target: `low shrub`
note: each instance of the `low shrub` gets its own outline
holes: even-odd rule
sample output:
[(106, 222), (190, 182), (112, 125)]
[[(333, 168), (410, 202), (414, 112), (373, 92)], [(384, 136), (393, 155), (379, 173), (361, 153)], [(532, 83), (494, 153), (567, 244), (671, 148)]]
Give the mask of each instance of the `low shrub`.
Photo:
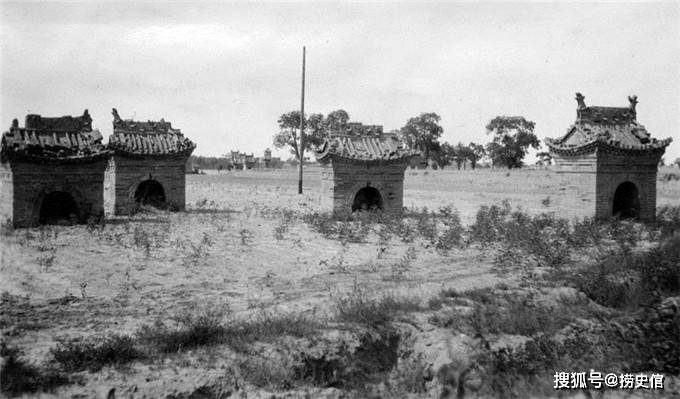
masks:
[(195, 317), (191, 317), (179, 323), (179, 325), (171, 326), (158, 320), (153, 325), (145, 325), (140, 328), (137, 333), (138, 340), (144, 345), (152, 348), (162, 353), (170, 353), (192, 348), (220, 344), (222, 343), (225, 332), (224, 327), (219, 319), (203, 315)]
[(268, 342), (283, 336), (303, 337), (313, 335), (321, 325), (317, 322), (303, 315), (293, 314), (274, 315), (264, 312), (249, 320), (232, 320), (224, 321), (224, 313), (212, 311), (200, 311), (196, 316), (188, 315), (177, 317), (178, 323), (171, 325), (160, 320), (151, 325), (143, 325), (137, 333), (138, 340), (144, 345), (162, 353), (170, 353), (199, 347), (226, 344), (239, 351), (248, 351), (250, 343), (259, 342)]
[(8, 347), (3, 341), (0, 345), (0, 356), (2, 359), (2, 366), (0, 369), (0, 392), (11, 396), (42, 391), (50, 391), (59, 386), (68, 384), (71, 382), (68, 377), (57, 371), (44, 369), (38, 367), (27, 362), (21, 358), (21, 353), (18, 348)]
[(633, 309), (643, 305), (648, 305), (658, 302), (662, 297), (680, 294), (680, 236), (676, 235), (645, 251), (631, 254), (625, 251), (612, 254), (595, 265), (577, 271), (569, 276), (568, 280), (595, 302), (605, 306), (620, 309)]
[(351, 292), (336, 298), (334, 302), (337, 314), (337, 320), (343, 322), (359, 324), (371, 328), (375, 328), (387, 325), (395, 319), (399, 313), (415, 311), (421, 309), (420, 302), (417, 298), (398, 298), (392, 295), (388, 295), (378, 298), (371, 297), (365, 290), (355, 287)]
[(239, 359), (237, 363), (241, 371), (241, 375), (250, 383), (257, 387), (261, 387), (273, 389), (290, 389), (298, 383), (296, 376), (290, 364), (286, 361), (279, 358), (273, 358), (270, 356), (265, 357), (261, 355), (250, 355), (242, 359)]
[(106, 366), (119, 366), (134, 360), (144, 358), (142, 351), (138, 350), (132, 337), (125, 335), (114, 335), (102, 338), (93, 337), (82, 339), (77, 339), (59, 340), (57, 346), (49, 350), (54, 360), (65, 370), (71, 372), (87, 370), (92, 371), (97, 371)]

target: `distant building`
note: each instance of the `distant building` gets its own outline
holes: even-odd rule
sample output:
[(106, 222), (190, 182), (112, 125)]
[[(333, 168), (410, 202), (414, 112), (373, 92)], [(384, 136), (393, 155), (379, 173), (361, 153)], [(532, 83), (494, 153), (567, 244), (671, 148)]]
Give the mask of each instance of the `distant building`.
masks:
[(629, 97), (630, 107), (602, 107), (585, 105), (584, 96), (576, 92), (577, 108), (577, 117), (575, 122), (560, 139), (545, 139), (558, 173), (574, 173), (574, 182), (582, 193), (582, 201), (594, 203), (594, 216), (598, 219), (605, 219), (613, 216), (637, 218), (648, 221), (654, 220), (656, 204), (656, 180), (658, 163), (672, 139), (658, 140), (652, 137), (645, 127), (637, 122), (636, 115), (637, 96)]
[(139, 204), (149, 205), (177, 210), (185, 210), (186, 170), (187, 160), (195, 148), (195, 144), (183, 136), (180, 130), (172, 128), (171, 123), (163, 120), (142, 122), (121, 119), (115, 107), (113, 113), (113, 134), (110, 138), (108, 146), (113, 153), (106, 170), (106, 187), (104, 195), (106, 214), (127, 214)]
[(253, 169), (256, 165), (257, 161), (253, 153), (250, 154), (242, 153), (238, 151), (230, 151), (229, 158), (231, 162), (233, 169), (238, 170), (246, 170)]
[(271, 163), (272, 157), (272, 152), (270, 148), (266, 148), (264, 152), (264, 155), (262, 160), (265, 168), (269, 168)]
[(406, 149), (396, 134), (384, 134), (381, 126), (365, 126), (359, 123), (348, 123), (343, 129), (332, 134), (315, 154), (318, 161), (328, 167), (321, 174), (322, 206), (327, 210), (336, 213), (360, 210), (381, 210), (388, 213), (400, 213), (403, 208), (403, 190), (404, 172), (412, 157), (416, 156), (417, 152)]
[(0, 172), (0, 214), (3, 221), (9, 221), (15, 228), (63, 221), (84, 222), (91, 218), (101, 218), (104, 213), (103, 195), (104, 176), (108, 155), (100, 133), (91, 129), (92, 119), (86, 109), (81, 117), (68, 116), (51, 118), (33, 114), (26, 116), (25, 127), (21, 128), (15, 118), (9, 131), (3, 133), (2, 140)]

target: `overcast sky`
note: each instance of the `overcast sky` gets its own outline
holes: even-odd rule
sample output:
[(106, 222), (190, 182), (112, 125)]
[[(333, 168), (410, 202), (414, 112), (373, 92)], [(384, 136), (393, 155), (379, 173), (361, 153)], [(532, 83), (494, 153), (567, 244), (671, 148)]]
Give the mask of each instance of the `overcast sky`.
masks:
[(627, 106), (629, 93), (639, 96), (638, 119), (657, 138), (673, 137), (675, 141), (667, 151), (667, 161), (680, 156), (680, 3), (583, 3), (561, 4), (531, 3), (263, 3), (257, 4), (235, 3), (1, 3), (0, 122), (5, 131), (16, 117), (22, 122), (28, 112), (47, 116), (80, 115), (86, 107), (106, 138), (112, 131), (111, 107), (117, 107), (122, 117), (144, 120), (166, 118), (198, 144), (197, 155), (219, 155), (236, 149), (260, 155), (271, 144), (280, 114), (300, 107), (301, 46), (307, 45), (307, 75), (306, 112), (324, 112), (345, 108), (353, 121), (384, 125), (386, 130), (402, 127), (408, 118), (423, 112), (435, 112), (442, 117), (443, 139), (450, 142), (488, 142), (484, 124), (497, 115), (521, 115), (536, 122), (538, 138), (562, 136), (575, 117), (575, 91), (584, 93), (588, 105)]

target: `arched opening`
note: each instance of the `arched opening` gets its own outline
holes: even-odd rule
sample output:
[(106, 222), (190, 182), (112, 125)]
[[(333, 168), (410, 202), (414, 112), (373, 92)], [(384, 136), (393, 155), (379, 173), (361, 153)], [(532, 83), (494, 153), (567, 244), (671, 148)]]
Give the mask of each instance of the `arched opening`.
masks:
[(378, 210), (382, 209), (382, 198), (379, 192), (376, 188), (368, 186), (363, 188), (358, 191), (354, 198), (352, 207), (352, 211), (363, 210)]
[(635, 184), (628, 182), (624, 182), (618, 186), (615, 192), (613, 202), (613, 216), (623, 218), (638, 218), (640, 211), (640, 203), (639, 192)]
[(73, 222), (77, 222), (79, 219), (78, 207), (76, 201), (69, 193), (61, 191), (56, 191), (48, 194), (43, 198), (40, 209), (40, 224), (61, 224)]
[(135, 193), (135, 201), (143, 205), (148, 205), (156, 207), (162, 207), (165, 203), (165, 197), (164, 190), (161, 184), (155, 180), (149, 179), (140, 183)]

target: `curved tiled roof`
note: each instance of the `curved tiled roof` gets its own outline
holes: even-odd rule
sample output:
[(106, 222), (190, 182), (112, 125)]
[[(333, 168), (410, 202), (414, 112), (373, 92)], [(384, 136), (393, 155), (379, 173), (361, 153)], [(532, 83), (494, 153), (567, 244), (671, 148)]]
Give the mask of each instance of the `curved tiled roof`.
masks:
[(339, 135), (333, 136), (327, 139), (319, 151), (315, 152), (317, 160), (322, 163), (327, 163), (331, 161), (337, 161), (353, 163), (405, 163), (409, 161), (411, 157), (418, 155), (418, 152), (405, 148), (403, 144), (395, 134), (381, 134), (373, 136), (361, 136)]
[(3, 162), (10, 160), (18, 160), (35, 163), (72, 163), (96, 161), (108, 157), (109, 152), (102, 143), (102, 137), (100, 133), (91, 129), (91, 119), (86, 109), (82, 117), (74, 117), (68, 116), (56, 118), (47, 118), (34, 114), (26, 116), (26, 127), (20, 128), (16, 119), (12, 123), (11, 129), (3, 134), (2, 141), (1, 158)]
[(163, 120), (142, 122), (130, 120), (121, 120), (115, 107), (113, 111), (114, 119), (113, 124), (114, 132), (109, 139), (108, 147), (117, 154), (133, 157), (158, 157), (181, 158), (188, 157), (196, 147), (195, 143), (183, 136), (180, 129), (172, 128), (171, 123)]
[(586, 107), (584, 101), (584, 97), (577, 92), (577, 100), (579, 104), (577, 111), (577, 119), (564, 136), (557, 139), (544, 139), (551, 152), (561, 155), (576, 155), (590, 153), (598, 149), (603, 151), (637, 155), (664, 152), (666, 147), (672, 142), (671, 138), (660, 140), (653, 138), (643, 125), (637, 123), (635, 106), (637, 102), (637, 96), (629, 97), (630, 107)]

